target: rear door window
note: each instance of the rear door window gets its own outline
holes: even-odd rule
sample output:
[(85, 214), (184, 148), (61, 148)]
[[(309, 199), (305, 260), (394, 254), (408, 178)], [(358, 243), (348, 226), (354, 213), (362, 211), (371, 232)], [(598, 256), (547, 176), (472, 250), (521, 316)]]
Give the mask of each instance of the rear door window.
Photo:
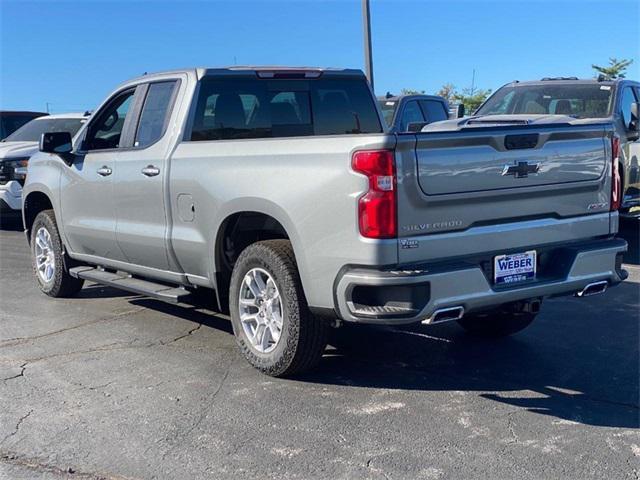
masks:
[(407, 132), (410, 124), (413, 123), (424, 123), (425, 119), (419, 105), (417, 101), (408, 101), (403, 110), (400, 125), (400, 131)]
[(193, 141), (259, 138), (269, 138), (322, 135), (378, 133), (382, 131), (374, 101), (365, 81), (360, 79), (281, 79), (240, 78), (230, 79), (206, 78), (201, 83), (198, 98), (194, 106), (191, 135), (187, 138)]
[(148, 88), (138, 125), (134, 147), (146, 147), (156, 142), (163, 136), (172, 106), (176, 81), (151, 83)]
[(426, 117), (426, 121), (431, 123), (448, 119), (448, 112), (445, 108), (444, 103), (439, 101), (433, 100), (421, 100), (420, 104)]
[(629, 128), (628, 127), (631, 121), (631, 104), (637, 101), (634, 92), (631, 87), (625, 87), (622, 92), (621, 103), (620, 107), (623, 120), (625, 127)]

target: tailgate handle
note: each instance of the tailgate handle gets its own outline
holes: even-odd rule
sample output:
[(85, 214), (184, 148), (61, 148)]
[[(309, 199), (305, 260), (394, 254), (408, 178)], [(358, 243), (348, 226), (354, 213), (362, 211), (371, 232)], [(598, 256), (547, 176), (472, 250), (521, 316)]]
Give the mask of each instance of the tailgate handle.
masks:
[(538, 132), (533, 134), (507, 135), (505, 138), (504, 145), (507, 150), (526, 149), (534, 148), (538, 145), (539, 136)]

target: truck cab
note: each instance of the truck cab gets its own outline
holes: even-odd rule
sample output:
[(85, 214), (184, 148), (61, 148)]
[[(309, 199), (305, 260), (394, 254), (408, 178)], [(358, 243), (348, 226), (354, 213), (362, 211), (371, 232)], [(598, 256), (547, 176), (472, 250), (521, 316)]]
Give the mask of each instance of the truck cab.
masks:
[(449, 119), (449, 106), (447, 100), (441, 96), (419, 94), (403, 95), (393, 95), (389, 93), (383, 97), (378, 97), (378, 103), (382, 112), (385, 121), (391, 132), (414, 132), (418, 131), (427, 124), (444, 120)]

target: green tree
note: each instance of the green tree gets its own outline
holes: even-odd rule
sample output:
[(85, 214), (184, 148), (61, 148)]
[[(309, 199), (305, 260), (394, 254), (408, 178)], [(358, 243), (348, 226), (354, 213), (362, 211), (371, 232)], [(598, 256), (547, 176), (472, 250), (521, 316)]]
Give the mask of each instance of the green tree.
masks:
[(465, 110), (469, 115), (476, 110), (486, 99), (490, 95), (491, 91), (490, 89), (472, 89), (468, 88), (463, 90), (460, 92), (454, 92), (453, 97), (453, 103), (461, 103), (465, 105)]
[(609, 66), (599, 66), (592, 63), (592, 68), (598, 72), (598, 75), (601, 74), (610, 79), (625, 78), (625, 74), (627, 67), (633, 63), (633, 59), (618, 59), (612, 56), (609, 60)]

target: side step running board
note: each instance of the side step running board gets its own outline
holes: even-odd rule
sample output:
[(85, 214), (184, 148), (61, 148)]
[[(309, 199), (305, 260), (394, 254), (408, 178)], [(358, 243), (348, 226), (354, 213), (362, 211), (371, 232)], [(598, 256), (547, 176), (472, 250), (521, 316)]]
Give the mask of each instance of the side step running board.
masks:
[(128, 274), (123, 272), (109, 272), (96, 268), (85, 266), (70, 268), (69, 272), (72, 277), (79, 278), (119, 289), (173, 303), (177, 303), (188, 302), (191, 292), (181, 287), (170, 286), (141, 279), (133, 278)]

